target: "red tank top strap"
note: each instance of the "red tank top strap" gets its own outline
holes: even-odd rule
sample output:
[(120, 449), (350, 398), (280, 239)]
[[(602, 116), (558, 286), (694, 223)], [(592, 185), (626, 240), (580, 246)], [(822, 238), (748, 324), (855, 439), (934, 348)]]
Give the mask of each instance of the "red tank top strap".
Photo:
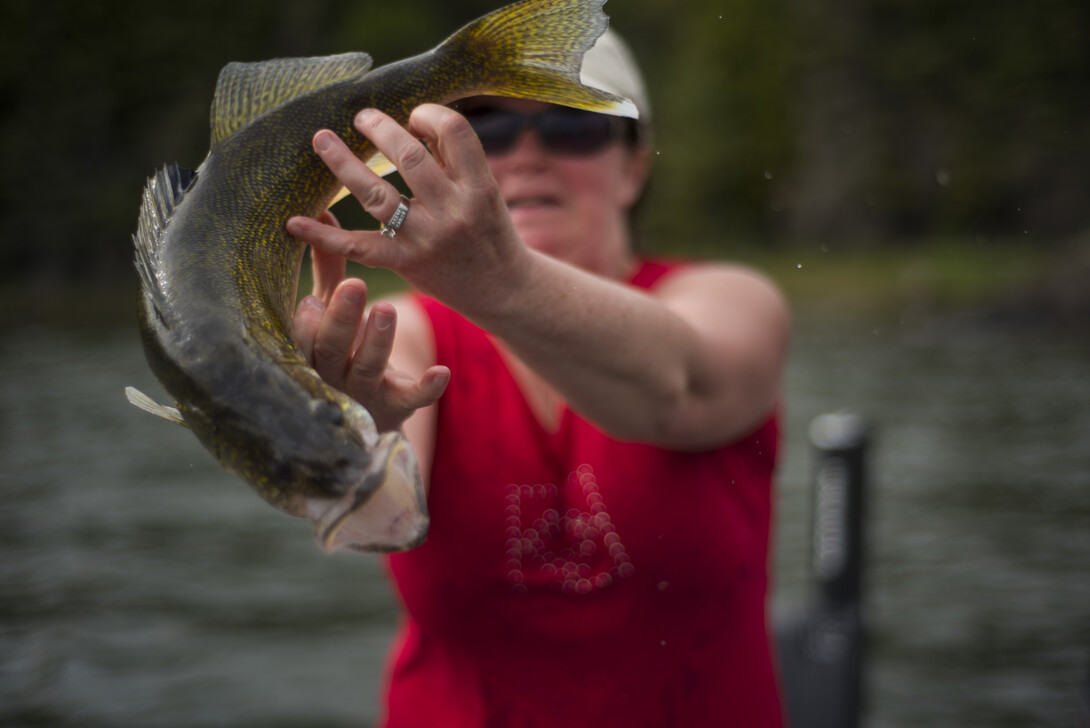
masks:
[(635, 287), (647, 290), (652, 288), (665, 276), (681, 268), (686, 267), (687, 263), (675, 260), (659, 259), (646, 259), (640, 261), (639, 265), (629, 277), (628, 282)]

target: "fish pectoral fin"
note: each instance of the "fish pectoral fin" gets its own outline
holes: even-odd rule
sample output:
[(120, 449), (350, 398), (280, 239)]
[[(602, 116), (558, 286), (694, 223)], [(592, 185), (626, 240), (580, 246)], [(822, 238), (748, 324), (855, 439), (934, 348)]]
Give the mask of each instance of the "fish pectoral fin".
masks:
[[(376, 153), (365, 161), (365, 164), (380, 177), (384, 177), (396, 171), (396, 166), (391, 162), (381, 153)], [(336, 194), (328, 206), (331, 207), (338, 202), (350, 196), (351, 193), (346, 187), (342, 187)]]
[(322, 57), (276, 59), (252, 63), (231, 62), (222, 69), (218, 78), (211, 111), (212, 143), (213, 148), (258, 117), (274, 108), (317, 89), (342, 81), (360, 78), (370, 71), (373, 61), (367, 53), (356, 52)]
[(380, 177), (384, 177), (396, 171), (396, 167), (382, 152), (377, 152), (365, 161), (365, 164)]
[(128, 385), (125, 389), (126, 397), (131, 404), (144, 411), (176, 424), (186, 427), (188, 426), (178, 409), (158, 403), (144, 393)]
[(350, 196), (351, 192), (345, 187), (341, 187), (329, 204), (329, 207), (331, 207), (338, 202)]

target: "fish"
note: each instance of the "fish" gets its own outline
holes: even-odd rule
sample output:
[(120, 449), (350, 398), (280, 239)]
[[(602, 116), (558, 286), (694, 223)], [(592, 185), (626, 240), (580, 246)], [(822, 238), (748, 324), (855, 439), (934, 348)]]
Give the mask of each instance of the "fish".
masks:
[(211, 149), (195, 171), (169, 163), (147, 181), (132, 244), (140, 284), (139, 323), (142, 345), (150, 368), (174, 404), (162, 404), (132, 387), (125, 390), (131, 404), (189, 429), (225, 469), (247, 481), (267, 503), (287, 514), (311, 521), (321, 549), (388, 552), (414, 548), (425, 541), (430, 520), (419, 467), (411, 446), (399, 431), (379, 432), (368, 410), (324, 381), (307, 363), (292, 335), (292, 318), (305, 246), (287, 233), (284, 223), (293, 215), (316, 216), (347, 193), (312, 149), (311, 140), (319, 129), (334, 130), (361, 160), (381, 175), (393, 172), (393, 165), (353, 128), (354, 115), (363, 108), (379, 108), (405, 125), (412, 109), (425, 102), (448, 104), (469, 96), (494, 95), (537, 100), (635, 118), (633, 102), (580, 83), (582, 56), (608, 27), (602, 0), (522, 0), (473, 20), (430, 51), (374, 69), (367, 53), (228, 64), (220, 71), (211, 107)]

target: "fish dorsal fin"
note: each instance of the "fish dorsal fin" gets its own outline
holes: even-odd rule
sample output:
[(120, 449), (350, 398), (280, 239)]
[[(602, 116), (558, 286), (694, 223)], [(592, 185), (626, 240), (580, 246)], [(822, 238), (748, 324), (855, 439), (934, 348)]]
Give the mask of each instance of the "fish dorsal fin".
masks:
[(276, 59), (251, 63), (230, 62), (220, 72), (211, 111), (212, 143), (213, 148), (262, 114), (292, 99), (314, 90), (341, 81), (359, 78), (369, 72), (373, 61), (367, 53), (357, 52), (323, 57)]
[(155, 402), (151, 397), (131, 386), (126, 386), (125, 391), (126, 397), (131, 404), (144, 411), (179, 425), (188, 427), (179, 410), (175, 408)]
[(166, 305), (166, 294), (160, 261), (160, 247), (176, 208), (194, 182), (195, 173), (176, 164), (165, 166), (149, 179), (145, 188), (136, 232), (133, 237), (135, 254), (134, 263), (140, 278), (142, 289), (154, 307), (164, 324), (170, 326), (165, 317)]

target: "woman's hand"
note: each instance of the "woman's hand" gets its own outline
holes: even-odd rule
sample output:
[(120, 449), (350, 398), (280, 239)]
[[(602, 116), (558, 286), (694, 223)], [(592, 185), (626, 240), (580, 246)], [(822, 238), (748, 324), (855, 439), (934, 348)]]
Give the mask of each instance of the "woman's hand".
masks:
[[(357, 400), (371, 413), (380, 432), (399, 428), (416, 410), (434, 403), (444, 390), (451, 374), (446, 367), (432, 366), (417, 380), (389, 365), (396, 327), (396, 309), (387, 302), (375, 303), (365, 320), (367, 289), (363, 281), (355, 278), (345, 279), (345, 259), (313, 248), (311, 254), (314, 279), (313, 293), (301, 301), (293, 320), (294, 335), (307, 360), (325, 381)], [(321, 223), (339, 229), (333, 214), (326, 212), (320, 217)]]
[[(293, 236), (327, 253), (351, 259), (368, 266), (392, 269), (419, 290), (466, 314), (493, 307), (504, 297), (518, 290), (518, 277), (526, 272), (528, 255), (515, 230), (478, 139), (464, 117), (447, 107), (425, 104), (412, 112), (407, 130), (380, 111), (364, 110), (356, 117), (355, 125), (397, 168), (413, 194), (407, 216), (393, 239), (384, 237), (377, 231), (347, 231), (325, 221), (298, 217), (288, 220), (288, 230)], [(368, 213), (380, 222), (389, 221), (401, 200), (398, 190), (362, 163), (336, 134), (324, 129), (314, 136), (314, 149)]]

